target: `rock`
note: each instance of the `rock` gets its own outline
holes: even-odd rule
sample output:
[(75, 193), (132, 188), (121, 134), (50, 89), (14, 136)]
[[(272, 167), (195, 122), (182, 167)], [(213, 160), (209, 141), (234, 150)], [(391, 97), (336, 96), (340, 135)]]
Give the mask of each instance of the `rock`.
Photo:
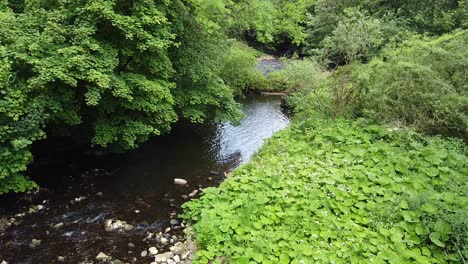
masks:
[(186, 185), (188, 183), (185, 179), (175, 178), (174, 180), (174, 184), (179, 185)]
[(44, 207), (43, 205), (37, 205), (36, 208), (37, 210), (41, 210), (45, 208)]
[(209, 173), (213, 175), (220, 175), (220, 173), (215, 171), (210, 171)]
[(188, 195), (181, 195), (181, 198), (186, 199), (188, 199)]
[(143, 258), (147, 256), (148, 254), (149, 253), (145, 250), (143, 251), (142, 251), (140, 255), (142, 256), (140, 257), (144, 257)]
[(184, 260), (188, 258), (191, 253), (188, 251), (186, 252), (182, 254), (181, 253), (181, 258)]
[(108, 231), (112, 231), (112, 220), (108, 219), (106, 221), (105, 219), (104, 226), (105, 230)]
[(9, 264), (5, 261), (1, 261), (3, 262), (0, 262), (0, 264)]
[(57, 259), (58, 262), (64, 262), (65, 261), (65, 257), (61, 256), (58, 256)]
[(55, 229), (58, 229), (64, 226), (64, 223), (62, 222), (58, 223), (52, 227)]
[(178, 225), (179, 223), (180, 222), (176, 219), (171, 219), (170, 222), (171, 225)]
[(155, 256), (155, 262), (160, 263), (166, 262), (174, 256), (174, 253), (170, 252), (165, 252), (167, 253), (160, 254)]
[(109, 256), (108, 256), (102, 252), (100, 252), (96, 257), (95, 259), (101, 261), (105, 261), (110, 260), (113, 258)]
[(150, 256), (154, 256), (154, 255), (158, 254), (158, 249), (155, 247), (151, 247), (148, 249)]
[(167, 233), (171, 231), (171, 229), (172, 228), (168, 227), (165, 229), (165, 233)]
[(103, 196), (103, 193), (101, 192), (97, 192), (96, 195), (99, 196)]
[(124, 229), (125, 231), (129, 231), (133, 230), (134, 226), (133, 228), (133, 225), (128, 224), (124, 224)]
[(173, 260), (177, 263), (181, 261), (180, 257), (178, 256), (180, 255), (175, 255), (173, 258)]
[(183, 243), (179, 242), (174, 245), (175, 246), (170, 247), (171, 252), (172, 252), (177, 255), (182, 255), (188, 251), (186, 245)]
[(172, 259), (168, 259), (166, 263), (169, 264), (176, 264), (176, 262)]
[(79, 202), (86, 199), (88, 197), (81, 196), (74, 199), (75, 202)]
[(120, 259), (116, 259), (110, 262), (113, 264), (124, 264), (124, 262), (119, 260)]
[(40, 243), (43, 241), (36, 239), (32, 239), (31, 243), (28, 245), (32, 248), (33, 248), (42, 244)]
[(142, 212), (139, 210), (134, 210), (135, 215), (136, 214), (140, 214)]
[(128, 247), (133, 248), (136, 246), (132, 243), (128, 243)]
[(163, 245), (167, 245), (169, 242), (167, 238), (162, 237), (160, 240), (160, 241)]
[(195, 190), (191, 192), (188, 196), (190, 197), (194, 197), (198, 192), (198, 190)]

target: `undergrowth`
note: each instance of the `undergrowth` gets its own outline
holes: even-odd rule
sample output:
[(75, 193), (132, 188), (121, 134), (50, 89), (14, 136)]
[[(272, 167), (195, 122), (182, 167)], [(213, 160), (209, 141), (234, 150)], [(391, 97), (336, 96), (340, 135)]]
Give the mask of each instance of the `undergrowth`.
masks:
[(222, 259), (232, 263), (434, 263), (464, 262), (468, 258), (467, 237), (468, 171), (466, 149), (462, 142), (423, 137), (413, 132), (391, 132), (381, 126), (363, 124), (364, 121), (322, 121), (309, 119), (295, 124), (271, 138), (256, 157), (248, 164), (236, 170), (233, 175), (218, 188), (205, 188), (203, 196), (184, 205), (184, 219), (192, 222), (199, 249), (194, 263), (220, 263)]

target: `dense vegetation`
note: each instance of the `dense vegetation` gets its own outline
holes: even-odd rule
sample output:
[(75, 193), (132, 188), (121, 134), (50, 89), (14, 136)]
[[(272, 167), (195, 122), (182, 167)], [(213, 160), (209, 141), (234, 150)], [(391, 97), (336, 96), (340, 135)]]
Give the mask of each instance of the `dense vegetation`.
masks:
[(307, 3), (304, 21), (295, 25), (304, 38), (292, 38), (278, 31), (273, 35), (289, 43), (293, 50), (306, 58), (286, 61), (284, 69), (268, 76), (269, 88), (287, 92), (286, 103), (295, 113), (293, 125), (271, 139), (250, 164), (240, 168), (218, 188), (206, 189), (202, 198), (186, 203), (183, 217), (192, 222), (194, 233), (199, 245), (196, 262), (269, 263), (439, 263), (465, 262), (468, 258), (467, 185), (468, 174), (466, 145), (468, 132), (468, 62), (466, 25), (468, 10), (467, 1), (338, 1), (318, 0)]
[(251, 163), (236, 170), (232, 176), (218, 188), (205, 189), (202, 199), (185, 204), (185, 215), (196, 222), (194, 229), (200, 249), (197, 255), (198, 264), (225, 257), (232, 263), (445, 263), (451, 261), (461, 261), (462, 257), (467, 257), (467, 182), (468, 158), (464, 145), (460, 142), (442, 140), (438, 138), (426, 138), (414, 133), (389, 131), (381, 126), (369, 125), (362, 121), (319, 121), (311, 119), (299, 122), (271, 138)]

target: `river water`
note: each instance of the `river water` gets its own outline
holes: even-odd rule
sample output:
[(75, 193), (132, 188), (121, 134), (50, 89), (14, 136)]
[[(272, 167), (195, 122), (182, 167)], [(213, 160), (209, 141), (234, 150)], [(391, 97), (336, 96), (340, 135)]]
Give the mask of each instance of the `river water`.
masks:
[[(149, 246), (147, 241), (142, 241), (149, 232), (158, 232), (170, 226), (177, 228), (178, 224), (170, 221), (176, 213), (180, 213), (180, 205), (188, 200), (186, 196), (193, 191), (211, 186), (216, 186), (225, 179), (224, 173), (232, 170), (240, 164), (248, 162), (251, 157), (274, 132), (284, 128), (288, 125), (288, 118), (282, 111), (279, 97), (265, 96), (252, 96), (242, 101), (245, 116), (239, 127), (228, 124), (210, 124), (200, 125), (178, 124), (169, 135), (157, 137), (144, 144), (139, 149), (123, 154), (106, 155), (75, 153), (49, 153), (44, 149), (30, 170), (32, 175), (43, 189), (36, 195), (13, 195), (0, 197), (0, 217), (17, 219), (13, 225), (6, 229), (0, 239), (0, 263), (3, 259), (9, 263), (57, 263), (57, 256), (65, 256), (65, 263), (76, 263), (87, 260), (93, 260), (100, 251), (105, 252), (125, 262), (150, 263), (150, 259), (141, 259), (140, 252)], [(133, 230), (125, 232), (105, 232), (103, 224), (106, 219), (119, 219), (135, 226)], [(16, 215), (38, 205), (45, 206), (41, 210), (21, 216)], [(174, 186), (174, 178), (182, 178), (188, 181), (188, 186)], [(34, 247), (29, 246), (33, 238), (41, 240), (41, 244)], [(60, 228), (52, 227), (59, 223), (64, 223)], [(135, 248), (127, 247), (130, 242), (134, 244)]]

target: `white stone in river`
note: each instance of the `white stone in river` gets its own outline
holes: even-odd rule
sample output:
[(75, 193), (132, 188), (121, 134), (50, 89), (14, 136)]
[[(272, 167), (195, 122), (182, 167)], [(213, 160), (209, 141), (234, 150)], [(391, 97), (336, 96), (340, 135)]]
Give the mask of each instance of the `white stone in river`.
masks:
[(155, 256), (155, 262), (159, 263), (168, 261), (168, 260), (174, 256), (175, 255), (171, 252), (165, 252), (167, 253), (160, 254)]
[(158, 252), (157, 248), (155, 247), (151, 247), (148, 249), (150, 256), (153, 256), (157, 254)]
[(111, 258), (111, 257), (106, 255), (105, 253), (101, 252), (96, 256), (96, 260), (102, 260), (100, 261), (105, 260), (110, 260)]
[(145, 249), (144, 251), (142, 251), (140, 255), (142, 256), (140, 257), (145, 257), (149, 254), (148, 253)]
[(173, 260), (177, 263), (181, 261), (180, 257), (178, 256), (180, 255), (175, 255), (173, 258)]
[(183, 185), (187, 184), (187, 181), (185, 179), (175, 178), (174, 180), (174, 184), (179, 185)]

